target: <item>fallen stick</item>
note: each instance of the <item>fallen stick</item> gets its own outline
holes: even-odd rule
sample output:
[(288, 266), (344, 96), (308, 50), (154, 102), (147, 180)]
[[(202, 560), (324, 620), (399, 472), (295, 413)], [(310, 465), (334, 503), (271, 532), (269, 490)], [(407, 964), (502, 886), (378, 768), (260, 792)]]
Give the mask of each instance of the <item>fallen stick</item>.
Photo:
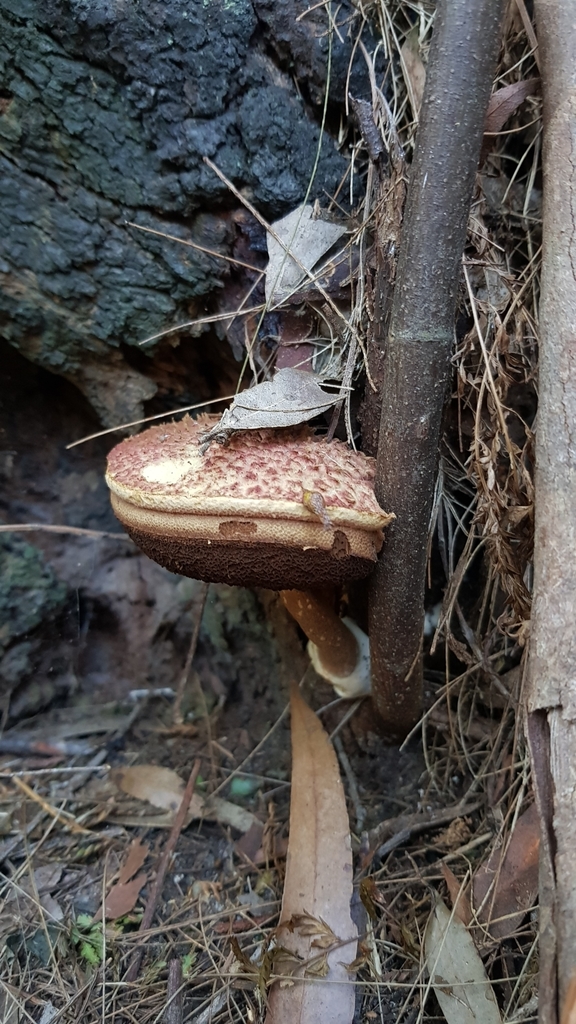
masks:
[(169, 961), (168, 968), (167, 999), (163, 1019), (163, 1024), (182, 1024), (183, 1016), (183, 1000), (182, 965), (179, 958), (174, 958)]
[[(201, 765), (200, 759), (196, 759), (185, 790), (160, 862), (154, 883), (140, 924), (139, 931), (144, 932), (150, 928), (162, 889), (168, 867), (187, 814)], [(130, 983), (134, 982), (137, 978), (144, 950), (142, 946), (135, 951), (123, 981)]]

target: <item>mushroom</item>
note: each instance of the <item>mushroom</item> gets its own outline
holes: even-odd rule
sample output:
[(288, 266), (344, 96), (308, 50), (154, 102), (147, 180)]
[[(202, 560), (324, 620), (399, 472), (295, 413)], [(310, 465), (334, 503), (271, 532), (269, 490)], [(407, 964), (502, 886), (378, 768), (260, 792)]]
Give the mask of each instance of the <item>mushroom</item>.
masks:
[(317, 672), (330, 680), (342, 695), (352, 696), (369, 690), (368, 638), (350, 619), (340, 619), (318, 588), (364, 578), (372, 569), (383, 541), (383, 528), (394, 517), (380, 510), (373, 491), (374, 461), (337, 440), (325, 442), (306, 427), (251, 430), (236, 432), (225, 446), (213, 445), (201, 456), (199, 442), (214, 418), (200, 417), (153, 427), (120, 443), (109, 454), (107, 478), (114, 512), (135, 542), (150, 558), (174, 572), (197, 579), (243, 586), (258, 586), (282, 591), (283, 601), (310, 639), (309, 652)]

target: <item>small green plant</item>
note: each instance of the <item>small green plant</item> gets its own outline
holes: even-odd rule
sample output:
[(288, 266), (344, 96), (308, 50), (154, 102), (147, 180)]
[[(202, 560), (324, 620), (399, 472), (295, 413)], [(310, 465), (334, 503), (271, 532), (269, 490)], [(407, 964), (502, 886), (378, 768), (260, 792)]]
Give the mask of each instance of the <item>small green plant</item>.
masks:
[(191, 950), (182, 958), (182, 973), (184, 978), (188, 977), (197, 958), (196, 953)]
[(98, 966), (102, 961), (104, 952), (102, 922), (93, 922), (90, 914), (79, 914), (71, 929), (70, 938), (73, 945), (77, 947), (80, 958), (94, 966)]

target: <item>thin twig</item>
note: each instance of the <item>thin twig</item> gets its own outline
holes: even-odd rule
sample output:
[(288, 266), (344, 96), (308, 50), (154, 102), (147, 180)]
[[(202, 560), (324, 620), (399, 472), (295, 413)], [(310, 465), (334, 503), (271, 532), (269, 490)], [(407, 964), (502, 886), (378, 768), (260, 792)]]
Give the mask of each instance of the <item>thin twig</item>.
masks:
[(164, 419), (182, 413), (191, 411), (224, 402), (233, 400), (234, 396), (233, 394), (173, 409), (136, 420), (116, 425), (101, 431), (87, 435), (67, 445), (66, 451), (79, 445), (100, 437), (159, 419)]
[(357, 782), (349, 759), (344, 749), (341, 738), (337, 734), (333, 742), (341, 765), (348, 783), (349, 794), (356, 818), (356, 828), (358, 833), (362, 833), (366, 817), (366, 809), (361, 802)]
[(209, 587), (209, 583), (202, 583), (201, 585), (199, 598), (196, 607), (196, 617), (184, 668), (176, 689), (172, 718), (173, 724), (182, 724), (183, 718), (181, 709), (186, 686), (195, 654), (201, 627)]
[(73, 815), (65, 811), (61, 808), (56, 808), (32, 789), (24, 780), (14, 775), (13, 781), (18, 788), (30, 799), (39, 804), (44, 812), (58, 821), (72, 832), (93, 837), (94, 833), (89, 830), (84, 828), (77, 823)]
[[(187, 814), (201, 765), (200, 759), (196, 759), (194, 764), (167, 842), (159, 866), (152, 890), (141, 921), (139, 930), (143, 932), (148, 930), (152, 922), (164, 882), (165, 876)], [(135, 953), (124, 979), (128, 983), (134, 982), (137, 978), (144, 950), (141, 946)]]
[(0, 533), (15, 532), (32, 532), (36, 531), (49, 532), (58, 534), (84, 536), (99, 539), (103, 538), (116, 539), (128, 542), (133, 543), (132, 539), (125, 533), (115, 533), (62, 525), (56, 525), (37, 523), (17, 523), (13, 524), (0, 524)]
[(167, 1001), (163, 1018), (164, 1024), (182, 1024), (183, 1014), (183, 1002), (182, 965), (179, 958), (174, 958), (169, 961), (168, 970), (167, 995)]

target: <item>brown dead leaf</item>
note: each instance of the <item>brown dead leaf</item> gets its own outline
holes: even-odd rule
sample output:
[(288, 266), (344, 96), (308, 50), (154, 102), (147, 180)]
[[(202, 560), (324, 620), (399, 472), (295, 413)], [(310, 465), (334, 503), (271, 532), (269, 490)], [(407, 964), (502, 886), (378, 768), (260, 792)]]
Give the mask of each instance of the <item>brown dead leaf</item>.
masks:
[(562, 1008), (560, 1024), (576, 1024), (576, 974), (574, 974), (570, 980)]
[[(142, 873), (126, 883), (119, 882), (112, 886), (105, 899), (104, 911), (106, 920), (115, 920), (131, 912), (136, 904), (140, 891), (148, 880), (148, 874)], [(102, 908), (100, 908), (94, 918), (95, 922), (102, 919)]]
[(420, 55), (418, 27), (409, 32), (401, 48), (401, 55), (407, 78), (407, 85), (414, 118), (418, 118), (425, 86), (426, 76), (426, 69)]
[[(269, 261), (266, 273), (265, 293), (267, 301), (271, 304), (278, 304), (285, 301), (306, 277), (306, 271), (312, 271), (315, 266), (346, 233), (346, 227), (326, 220), (316, 215), (313, 205), (302, 205), (276, 222), (272, 226), (280, 242), (268, 232), (267, 237)], [(291, 255), (287, 254), (286, 247), (289, 247)]]
[(253, 863), (255, 863), (255, 858), (260, 850), (262, 845), (262, 840), (264, 827), (263, 823), (259, 821), (255, 821), (252, 825), (235, 844), (235, 848), (238, 853)]
[[(124, 768), (114, 769), (110, 774), (110, 779), (118, 789), (138, 800), (144, 801), (171, 814), (162, 817), (134, 819), (128, 815), (121, 816), (115, 813), (114, 820), (131, 825), (145, 824), (149, 827), (171, 827), (174, 815), (179, 807), (185, 787), (179, 775), (171, 769), (149, 764), (145, 764)], [(197, 817), (216, 821), (246, 833), (258, 819), (252, 812), (232, 802), (217, 797), (204, 799), (200, 794), (194, 792), (186, 818), (185, 825)]]
[(493, 850), (486, 864), (481, 866), (474, 878), (473, 887), (474, 904), (480, 921), (486, 924), (491, 935), (498, 939), (507, 938), (515, 932), (526, 913), (533, 905), (538, 892), (538, 871), (540, 836), (538, 813), (535, 803), (518, 819), (505, 853), (500, 849)]
[[(127, 855), (118, 875), (118, 881), (112, 886), (105, 899), (105, 919), (114, 920), (132, 911), (137, 901), (140, 890), (148, 880), (148, 873), (143, 873), (135, 878), (136, 873), (142, 866), (149, 852), (149, 846), (138, 839), (134, 839), (130, 845)], [(102, 907), (100, 907), (93, 920), (98, 921), (102, 919)]]
[(458, 880), (449, 867), (443, 863), (442, 868), (443, 877), (446, 883), (454, 910), (454, 914), (466, 927), (472, 923), (473, 915), (469, 899), (462, 884)]
[(487, 110), (484, 133), (498, 133), (508, 119), (526, 98), (538, 90), (541, 81), (537, 78), (531, 78), (515, 82), (499, 89), (491, 96)]
[(149, 852), (149, 846), (136, 838), (130, 845), (126, 859), (120, 870), (118, 880), (120, 884), (126, 884), (137, 872), (142, 866)]
[(143, 764), (130, 767), (115, 769), (109, 773), (112, 781), (124, 792), (140, 800), (144, 800), (156, 807), (166, 810), (176, 811), (180, 805), (185, 788), (184, 783), (177, 773), (170, 769), (152, 764)]
[[(352, 889), (352, 861), (349, 824), (344, 793), (334, 750), (318, 718), (303, 700), (297, 687), (293, 687), (291, 697), (293, 767), (289, 841), (281, 920), (278, 930), (278, 941), (294, 959), (290, 969), (282, 972), (280, 962), (275, 962), (276, 974), (289, 973), (293, 981), (283, 987), (280, 981), (271, 986), (266, 1024), (350, 1024), (354, 1015), (354, 987), (343, 963), (355, 960), (357, 948), (357, 929), (350, 916)], [(317, 949), (329, 935), (335, 937), (320, 954)]]

